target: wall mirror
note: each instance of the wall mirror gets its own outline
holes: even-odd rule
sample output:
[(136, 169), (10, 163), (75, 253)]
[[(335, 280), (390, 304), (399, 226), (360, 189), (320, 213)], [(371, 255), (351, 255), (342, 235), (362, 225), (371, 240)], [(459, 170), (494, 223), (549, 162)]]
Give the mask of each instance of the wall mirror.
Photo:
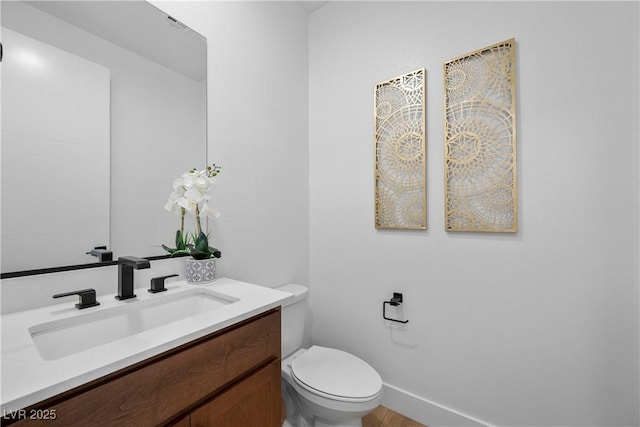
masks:
[(1, 269), (3, 277), (37, 273), (37, 269), (54, 269), (106, 265), (87, 253), (95, 247), (106, 246), (116, 257), (129, 255), (148, 257), (165, 255), (160, 244), (171, 244), (180, 220), (162, 208), (171, 192), (174, 179), (192, 167), (202, 168), (206, 160), (206, 39), (156, 7), (144, 1), (2, 1), (0, 14), (3, 50), (2, 68)]

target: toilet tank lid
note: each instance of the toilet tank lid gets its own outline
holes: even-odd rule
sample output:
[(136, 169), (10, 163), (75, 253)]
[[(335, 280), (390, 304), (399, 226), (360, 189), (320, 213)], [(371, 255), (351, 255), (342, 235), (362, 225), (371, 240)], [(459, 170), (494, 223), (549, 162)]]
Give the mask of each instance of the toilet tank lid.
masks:
[(275, 289), (294, 294), (294, 299), (289, 303), (292, 304), (303, 299), (307, 297), (308, 293), (308, 288), (302, 285), (291, 283), (289, 284), (283, 285), (275, 288)]

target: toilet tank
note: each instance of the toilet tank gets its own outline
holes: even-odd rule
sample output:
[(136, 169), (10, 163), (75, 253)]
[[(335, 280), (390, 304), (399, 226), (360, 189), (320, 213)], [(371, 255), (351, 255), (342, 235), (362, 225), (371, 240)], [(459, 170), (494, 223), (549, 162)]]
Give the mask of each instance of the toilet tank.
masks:
[(307, 302), (308, 288), (304, 286), (296, 284), (288, 284), (276, 288), (276, 289), (294, 294), (294, 299), (286, 305), (282, 304), (281, 319), (281, 325), (282, 357), (283, 359), (288, 356), (301, 347), (304, 341), (304, 336), (307, 311)]

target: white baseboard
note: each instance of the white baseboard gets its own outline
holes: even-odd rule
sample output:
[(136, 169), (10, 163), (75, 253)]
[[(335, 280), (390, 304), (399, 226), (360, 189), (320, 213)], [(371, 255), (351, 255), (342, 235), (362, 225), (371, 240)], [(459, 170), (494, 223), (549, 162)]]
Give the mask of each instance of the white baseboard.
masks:
[(478, 426), (491, 427), (489, 423), (484, 422), (468, 415), (428, 400), (384, 382), (382, 405), (394, 411), (402, 414), (429, 427), (465, 427)]

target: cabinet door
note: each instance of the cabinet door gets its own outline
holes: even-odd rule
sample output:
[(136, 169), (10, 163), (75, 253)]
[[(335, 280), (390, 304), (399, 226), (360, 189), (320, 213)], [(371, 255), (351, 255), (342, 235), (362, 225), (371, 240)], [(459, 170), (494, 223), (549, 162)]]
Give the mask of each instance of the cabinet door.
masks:
[(211, 426), (222, 427), (280, 427), (281, 400), (280, 389), (280, 379), (281, 367), (280, 360), (276, 360), (262, 369), (226, 391), (196, 410), (191, 415), (191, 427), (207, 427)]
[(191, 427), (190, 415), (187, 415), (167, 425), (167, 427)]

